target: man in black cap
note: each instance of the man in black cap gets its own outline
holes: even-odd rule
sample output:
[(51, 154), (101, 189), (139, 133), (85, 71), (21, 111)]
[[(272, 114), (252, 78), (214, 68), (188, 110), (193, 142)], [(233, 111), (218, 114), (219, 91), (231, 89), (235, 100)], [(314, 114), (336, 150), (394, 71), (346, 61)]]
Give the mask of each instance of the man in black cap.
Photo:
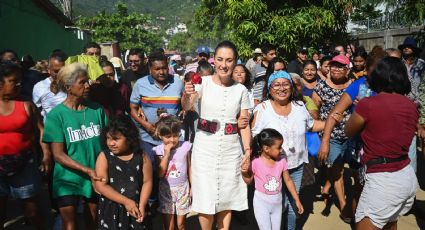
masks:
[(425, 61), (419, 58), (419, 54), (421, 53), (421, 49), (417, 47), (417, 43), (415, 39), (411, 37), (407, 37), (402, 44), (397, 47), (402, 52), (402, 59), (406, 66), (408, 73), (409, 79), (411, 83), (411, 93), (407, 96), (410, 98), (416, 103), (419, 104), (419, 85), (421, 81), (422, 75), (425, 71)]
[(301, 76), (303, 71), (303, 65), (306, 60), (307, 60), (307, 56), (308, 52), (306, 48), (304, 47), (300, 49), (299, 49), (297, 53), (297, 58), (293, 60), (288, 64), (288, 68), (287, 69), (289, 73), (295, 73)]

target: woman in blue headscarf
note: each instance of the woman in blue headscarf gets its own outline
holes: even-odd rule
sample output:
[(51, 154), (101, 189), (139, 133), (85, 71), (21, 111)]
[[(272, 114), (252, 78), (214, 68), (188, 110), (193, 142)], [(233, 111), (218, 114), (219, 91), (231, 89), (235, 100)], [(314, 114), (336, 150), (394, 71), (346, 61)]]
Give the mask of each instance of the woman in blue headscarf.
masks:
[[(283, 150), (282, 155), (287, 161), (290, 175), (295, 184), (298, 194), (300, 189), (303, 172), (304, 163), (308, 163), (308, 152), (306, 146), (305, 132), (310, 131), (317, 132), (323, 130), (324, 122), (312, 119), (302, 100), (302, 95), (298, 94), (290, 75), (285, 71), (278, 71), (271, 74), (267, 82), (266, 94), (268, 99), (255, 107), (253, 120), (251, 124), (253, 137), (266, 128), (271, 128), (275, 129), (281, 133), (284, 139), (282, 147)], [(296, 226), (296, 207), (293, 199), (287, 195), (285, 199), (285, 204), (288, 208), (288, 230), (293, 230)], [(284, 191), (288, 194), (288, 191)]]

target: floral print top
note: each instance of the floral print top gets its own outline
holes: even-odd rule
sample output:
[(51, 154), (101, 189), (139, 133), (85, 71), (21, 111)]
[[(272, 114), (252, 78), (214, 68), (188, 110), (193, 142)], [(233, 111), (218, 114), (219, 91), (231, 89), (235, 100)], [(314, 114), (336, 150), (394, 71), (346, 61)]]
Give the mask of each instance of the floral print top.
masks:
[[(320, 80), (319, 81), (314, 89), (314, 90), (320, 98), (322, 102), (321, 106), (319, 110), (319, 114), (320, 120), (325, 121), (330, 113), (338, 102), (346, 89), (334, 89), (329, 86), (326, 81)], [(344, 131), (345, 125), (349, 118), (351, 114), (350, 110), (346, 110), (343, 114), (344, 117), (341, 123), (337, 124), (332, 131), (331, 135), (331, 139), (344, 140), (348, 139)], [(319, 132), (320, 136), (322, 136), (324, 132)]]

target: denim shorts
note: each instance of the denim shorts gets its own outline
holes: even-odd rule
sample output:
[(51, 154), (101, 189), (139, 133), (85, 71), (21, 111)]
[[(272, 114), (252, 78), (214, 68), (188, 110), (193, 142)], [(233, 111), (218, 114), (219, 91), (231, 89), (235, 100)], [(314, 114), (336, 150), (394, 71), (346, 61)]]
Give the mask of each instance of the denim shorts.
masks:
[(330, 139), (330, 143), (329, 154), (327, 160), (327, 164), (328, 166), (332, 166), (334, 164), (343, 164), (345, 161), (347, 153), (349, 150), (348, 140), (344, 140)]
[(34, 158), (36, 157), (32, 156), (28, 161), (27, 165), (19, 172), (11, 176), (0, 176), (0, 197), (11, 197), (17, 199), (25, 199), (33, 197), (39, 193), (41, 186), (41, 172), (39, 171), (37, 162)]

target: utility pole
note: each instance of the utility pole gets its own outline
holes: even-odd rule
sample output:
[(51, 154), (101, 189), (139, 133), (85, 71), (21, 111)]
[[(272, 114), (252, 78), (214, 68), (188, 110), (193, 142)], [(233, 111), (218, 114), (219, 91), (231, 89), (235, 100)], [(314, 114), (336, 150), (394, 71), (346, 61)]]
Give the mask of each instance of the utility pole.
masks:
[(58, 1), (60, 4), (62, 8), (63, 12), (65, 16), (72, 20), (72, 0), (58, 0)]

